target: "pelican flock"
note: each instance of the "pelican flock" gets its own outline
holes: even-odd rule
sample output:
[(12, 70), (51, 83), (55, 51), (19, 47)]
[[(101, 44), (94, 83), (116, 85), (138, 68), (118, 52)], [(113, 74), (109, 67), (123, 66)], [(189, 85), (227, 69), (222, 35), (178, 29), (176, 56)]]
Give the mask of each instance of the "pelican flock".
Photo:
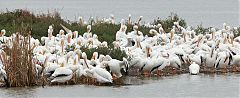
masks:
[[(142, 15), (133, 27), (133, 31), (127, 32), (127, 27), (125, 23), (132, 24), (131, 16), (130, 13), (127, 21), (123, 20), (120, 22), (121, 26), (119, 31), (113, 32), (116, 36), (116, 39), (113, 43), (114, 49), (119, 49), (128, 55), (121, 60), (113, 58), (109, 55), (100, 54), (96, 51), (92, 54), (92, 58), (88, 60), (86, 53), (80, 49), (83, 48), (87, 48), (89, 49), (101, 47), (108, 47), (108, 43), (106, 41), (100, 42), (98, 39), (98, 35), (91, 31), (92, 27), (91, 25), (87, 25), (87, 32), (82, 34), (77, 31), (73, 31), (62, 25), (63, 29), (55, 37), (53, 34), (54, 26), (50, 25), (48, 29), (48, 36), (37, 39), (31, 38), (31, 42), (30, 44), (34, 46), (33, 51), (33, 60), (36, 64), (36, 72), (37, 76), (43, 76), (47, 77), (47, 81), (54, 83), (63, 83), (75, 78), (86, 77), (94, 79), (100, 83), (113, 83), (115, 79), (121, 78), (124, 75), (131, 75), (131, 71), (135, 70), (139, 75), (149, 76), (154, 75), (160, 75), (165, 71), (173, 72), (180, 71), (186, 71), (194, 75), (209, 69), (216, 71), (220, 70), (227, 71), (231, 68), (239, 71), (240, 63), (240, 37), (233, 34), (233, 28), (224, 23), (222, 29), (217, 30), (211, 27), (210, 31), (205, 34), (196, 34), (196, 32), (189, 27), (185, 28), (179, 25), (179, 22), (175, 22), (170, 32), (166, 32), (161, 24), (155, 25), (146, 24), (142, 25), (153, 29), (148, 32), (153, 37), (149, 37), (139, 30), (140, 21), (142, 20)], [(5, 52), (2, 49), (4, 45), (10, 45), (11, 37), (17, 36), (13, 34), (9, 37), (5, 36), (6, 30), (2, 29), (0, 34), (1, 48), (1, 54)], [(7, 82), (7, 77), (5, 69), (1, 60), (0, 65), (0, 80)], [(103, 22), (114, 24), (116, 24), (114, 15), (111, 15), (111, 17), (107, 19), (103, 19)], [(79, 18), (81, 25), (86, 25), (86, 24), (81, 17)]]

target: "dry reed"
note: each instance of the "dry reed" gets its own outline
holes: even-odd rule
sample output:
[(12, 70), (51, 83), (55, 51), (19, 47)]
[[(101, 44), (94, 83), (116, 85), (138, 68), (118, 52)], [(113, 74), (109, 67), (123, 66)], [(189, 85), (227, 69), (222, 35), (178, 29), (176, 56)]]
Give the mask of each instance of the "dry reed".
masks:
[(13, 44), (11, 45), (6, 45), (4, 49), (4, 51), (7, 53), (3, 54), (2, 55), (1, 59), (2, 57), (3, 64), (5, 67), (5, 68), (10, 86), (11, 87), (15, 87), (32, 86), (36, 85), (37, 81), (36, 71), (35, 68), (34, 64), (32, 60), (32, 49), (30, 45), (30, 37), (31, 39), (30, 33), (32, 32), (25, 32), (30, 30), (26, 29), (28, 28), (23, 28), (19, 31), (22, 33), (16, 33), (16, 35), (14, 38), (13, 36), (9, 39), (11, 39), (11, 42), (7, 44)]

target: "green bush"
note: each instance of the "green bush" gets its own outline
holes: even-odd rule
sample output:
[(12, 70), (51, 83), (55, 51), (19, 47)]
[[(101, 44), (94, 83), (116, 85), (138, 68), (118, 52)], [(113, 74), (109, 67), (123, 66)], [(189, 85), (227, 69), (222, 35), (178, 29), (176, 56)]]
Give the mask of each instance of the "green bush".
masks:
[(114, 49), (110, 47), (109, 48), (105, 47), (100, 47), (98, 48), (94, 48), (90, 49), (86, 48), (81, 48), (81, 51), (86, 53), (89, 60), (90, 59), (91, 59), (93, 52), (96, 52), (97, 51), (99, 55), (101, 54), (105, 55), (109, 55), (114, 59), (122, 60), (123, 57), (127, 57), (126, 53), (125, 52), (120, 50), (121, 49)]
[(187, 25), (187, 24), (184, 19), (180, 18), (179, 17), (177, 14), (171, 13), (172, 14), (165, 19), (161, 19), (159, 18), (154, 20), (153, 24), (156, 25), (160, 23), (165, 31), (166, 32), (170, 32), (170, 30), (171, 30), (173, 25), (175, 25), (172, 23), (177, 22), (179, 22), (179, 25), (183, 27), (186, 27)]
[(207, 34), (205, 33), (209, 31), (209, 28), (205, 28), (201, 25), (198, 25), (194, 30), (198, 36), (198, 34)]

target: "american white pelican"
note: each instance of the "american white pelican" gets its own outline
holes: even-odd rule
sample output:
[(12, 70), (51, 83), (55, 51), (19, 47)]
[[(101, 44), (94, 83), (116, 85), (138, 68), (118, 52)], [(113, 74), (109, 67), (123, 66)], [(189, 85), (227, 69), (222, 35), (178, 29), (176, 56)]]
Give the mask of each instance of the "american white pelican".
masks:
[(160, 71), (164, 69), (166, 66), (170, 66), (170, 62), (169, 57), (166, 58), (162, 57), (160, 58), (154, 59), (156, 60), (154, 65), (152, 69), (151, 68), (150, 73), (155, 71), (156, 69), (157, 71), (157, 75), (160, 75)]
[(86, 71), (86, 72), (92, 74), (92, 77), (97, 79), (98, 82), (103, 83), (112, 83), (112, 79), (113, 79), (110, 73), (104, 69), (99, 67), (95, 67), (89, 70), (88, 68)]
[(0, 79), (3, 79), (5, 83), (6, 87), (10, 87), (10, 85), (8, 81), (7, 75), (5, 70), (1, 67), (0, 70)]
[(83, 34), (83, 38), (86, 39), (93, 37), (92, 36), (91, 29), (91, 25), (88, 25), (87, 28), (87, 32)]
[(194, 62), (189, 66), (189, 70), (190, 74), (195, 75), (197, 75), (199, 73), (200, 67), (199, 65)]
[(83, 52), (82, 55), (83, 60), (82, 65), (83, 65), (83, 69), (90, 68), (90, 69), (93, 68), (93, 67), (94, 66), (90, 65), (90, 61), (88, 61), (87, 56), (85, 52)]
[[(49, 77), (54, 73), (55, 69), (59, 68), (60, 66), (60, 65), (56, 63), (48, 62), (48, 57), (46, 57), (44, 63), (44, 72), (43, 70), (44, 76), (45, 74), (48, 78)], [(65, 63), (60, 63), (63, 64)]]
[(42, 66), (41, 66), (38, 64), (34, 65), (36, 66), (36, 72), (38, 77), (42, 74), (43, 70)]
[(214, 67), (216, 59), (217, 59), (217, 52), (215, 51), (215, 47), (212, 47), (210, 52), (207, 54), (206, 53), (205, 66), (210, 67)]
[(50, 78), (52, 79), (51, 82), (58, 82), (63, 83), (71, 79), (73, 75), (73, 71), (71, 69), (64, 67), (64, 64), (63, 64), (58, 68), (57, 68), (51, 76)]
[(224, 51), (223, 52), (219, 52), (218, 55), (217, 59), (215, 63), (215, 68), (226, 68), (228, 66), (229, 62), (229, 55), (230, 57), (229, 53), (228, 53)]
[(122, 75), (121, 70), (120, 72), (121, 68), (125, 68), (123, 69), (127, 72), (128, 69), (127, 69), (129, 65), (128, 66), (128, 62), (126, 58), (123, 58), (123, 61), (120, 61), (116, 59), (112, 59), (108, 61), (103, 61), (103, 66), (101, 67), (108, 67), (109, 65), (110, 70), (115, 76), (116, 78), (120, 78)]

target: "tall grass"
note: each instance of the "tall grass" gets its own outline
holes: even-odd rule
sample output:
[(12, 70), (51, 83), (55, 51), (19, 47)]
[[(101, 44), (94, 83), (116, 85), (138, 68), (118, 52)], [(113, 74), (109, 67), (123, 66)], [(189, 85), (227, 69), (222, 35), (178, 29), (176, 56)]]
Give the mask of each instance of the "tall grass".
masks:
[(32, 60), (32, 50), (30, 44), (30, 33), (32, 32), (26, 32), (30, 30), (25, 29), (27, 28), (22, 28), (20, 32), (22, 33), (16, 33), (16, 37), (14, 39), (12, 36), (11, 40), (13, 40), (8, 44), (12, 44), (12, 48), (8, 45), (5, 46), (4, 50), (6, 53), (7, 54), (3, 54), (2, 58), (3, 62), (4, 67), (5, 65), (6, 74), (7, 72), (8, 81), (10, 85), (10, 87), (17, 87), (32, 86), (36, 85), (37, 81), (36, 72), (34, 64)]

